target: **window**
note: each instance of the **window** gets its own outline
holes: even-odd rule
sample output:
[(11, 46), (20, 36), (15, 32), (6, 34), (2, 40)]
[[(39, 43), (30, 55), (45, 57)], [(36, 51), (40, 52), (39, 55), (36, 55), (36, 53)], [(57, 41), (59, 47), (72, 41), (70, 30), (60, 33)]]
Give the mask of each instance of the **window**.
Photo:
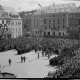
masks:
[(46, 27), (45, 25), (45, 29), (46, 31)]
[(4, 20), (2, 20), (2, 24), (4, 24)]
[(37, 34), (37, 31), (35, 31), (35, 34)]
[(8, 24), (8, 21), (6, 21), (6, 24)]
[(6, 31), (8, 31), (8, 28), (6, 28)]
[(37, 28), (38, 26), (38, 19), (37, 21)]
[(50, 19), (49, 21), (49, 26), (50, 24)]
[(62, 15), (65, 17), (65, 14)]
[(34, 27), (35, 25), (35, 19), (34, 21)]
[(4, 13), (3, 15), (2, 13), (2, 17), (5, 17)]
[(64, 37), (64, 33), (63, 31), (63, 35)]
[(55, 25), (53, 25), (53, 29), (55, 29)]
[(21, 22), (18, 22), (18, 25), (21, 25)]
[(63, 23), (65, 21), (63, 18)]
[(49, 22), (50, 24), (50, 19)]
[(44, 24), (46, 24), (46, 19), (44, 19)]
[(58, 26), (58, 31), (60, 28), (60, 26)]
[(14, 22), (12, 22), (12, 25), (14, 25)]
[(17, 32), (17, 27), (16, 29), (16, 34)]
[(50, 36), (50, 32), (48, 32), (49, 37)]
[(38, 30), (38, 35), (40, 33)]
[(73, 15), (73, 18), (76, 18), (76, 15)]
[(55, 17), (55, 15), (52, 16)]
[(61, 32), (59, 32), (59, 36), (61, 36)]
[(17, 26), (17, 21), (16, 24)]
[(55, 32), (53, 32), (53, 35), (55, 35)]
[(55, 20), (52, 21), (55, 22)]
[(70, 18), (73, 18), (73, 15), (70, 15)]
[(64, 28), (65, 28), (64, 24), (63, 27)]
[(20, 24), (18, 21), (18, 26)]
[(1, 29), (1, 24), (0, 27)]
[(14, 34), (14, 28), (12, 29), (13, 31)]
[(49, 27), (50, 29), (50, 24)]
[(26, 24), (28, 24), (28, 20), (26, 20)]
[(57, 20), (57, 24), (59, 24), (59, 20)]
[(44, 32), (44, 35), (46, 35), (46, 32)]
[(9, 19), (8, 24), (10, 24), (10, 20)]
[(80, 20), (78, 20), (78, 25), (80, 25)]

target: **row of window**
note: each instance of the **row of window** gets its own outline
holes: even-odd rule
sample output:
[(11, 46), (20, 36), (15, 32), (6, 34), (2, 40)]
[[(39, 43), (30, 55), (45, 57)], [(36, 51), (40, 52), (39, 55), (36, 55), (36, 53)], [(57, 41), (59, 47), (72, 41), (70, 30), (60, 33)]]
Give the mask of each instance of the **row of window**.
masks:
[(78, 22), (76, 21), (70, 21), (70, 24), (78, 24)]
[(3, 31), (9, 31), (10, 33), (11, 29), (9, 28), (2, 28)]
[[(44, 19), (44, 24), (46, 24), (47, 23), (47, 19)], [(57, 23), (58, 24), (60, 24), (60, 20), (58, 18)], [(51, 21), (52, 20), (49, 20), (49, 25)], [(63, 19), (63, 22), (65, 22), (65, 19)], [(55, 21), (57, 20), (53, 20), (53, 24)]]
[[(52, 15), (52, 14), (49, 15), (44, 16), (46, 15), (42, 16), (44, 17), (48, 17), (46, 16), (51, 17), (65, 17), (67, 15), (65, 14), (60, 14), (62, 15), (58, 14), (57, 15), (55, 14)], [(41, 11), (41, 13), (42, 13), (42, 12)], [(35, 16), (34, 17), (35, 19)]]
[[(63, 35), (64, 36), (65, 35), (63, 31), (63, 33), (59, 32), (57, 35), (62, 36)], [(50, 36), (50, 32), (44, 32), (44, 35), (46, 35)], [(38, 31), (34, 31), (34, 34), (42, 34)], [(56, 33), (54, 32), (53, 31), (53, 35), (56, 36)]]
[(76, 24), (80, 25), (80, 20), (76, 21), (70, 21), (70, 24)]
[[(60, 26), (55, 26), (54, 24), (52, 28), (49, 24), (49, 27), (45, 26), (45, 30), (49, 29), (48, 28), (52, 30), (55, 29), (53, 30), (57, 29), (60, 29)], [(61, 28), (63, 29), (67, 27), (65, 26), (64, 24)]]
[(13, 18), (18, 18), (20, 16), (16, 15), (12, 15), (5, 12), (6, 13), (2, 12), (2, 17), (8, 16), (8, 15)]
[[(5, 21), (3, 20), (2, 19), (2, 24), (10, 24), (10, 20)], [(21, 22), (17, 22), (16, 21), (16, 25), (21, 25)], [(12, 22), (12, 26), (13, 24), (14, 26), (15, 22)]]
[(12, 22), (12, 26), (13, 25), (17, 24), (15, 25), (21, 25), (21, 22)]
[(72, 18), (76, 18), (80, 17), (80, 15), (73, 14), (68, 17)]
[(18, 18), (20, 16), (16, 15), (13, 15), (9, 14), (10, 17), (14, 18)]
[(2, 24), (10, 24), (10, 20), (5, 20), (7, 21), (3, 20), (2, 19)]
[[(40, 25), (43, 25), (43, 20), (40, 20)], [(64, 24), (65, 20), (66, 19), (63, 19), (63, 29), (64, 27), (65, 22)], [(44, 18), (44, 24), (48, 23), (47, 22), (46, 18), (45, 20)], [(60, 24), (60, 20), (57, 20), (57, 24)], [(39, 21), (37, 19), (37, 26), (38, 28)], [(49, 22), (49, 26), (50, 28), (51, 21), (50, 19)], [(56, 25), (54, 24), (55, 20), (53, 20), (53, 25)], [(35, 25), (35, 19), (34, 21), (34, 27)]]
[(33, 31), (33, 34), (41, 34), (41, 32), (39, 31)]
[[(46, 32), (48, 33), (44, 32), (44, 35), (46, 35), (50, 36), (50, 32)], [(54, 37), (56, 35), (54, 31), (53, 33)], [(58, 35), (61, 36), (61, 32), (59, 32)], [(64, 34), (65, 36), (64, 31), (62, 35), (64, 36)]]
[(12, 31), (15, 32), (15, 30), (17, 34), (17, 31), (21, 33), (21, 28), (15, 28), (17, 29), (13, 28)]

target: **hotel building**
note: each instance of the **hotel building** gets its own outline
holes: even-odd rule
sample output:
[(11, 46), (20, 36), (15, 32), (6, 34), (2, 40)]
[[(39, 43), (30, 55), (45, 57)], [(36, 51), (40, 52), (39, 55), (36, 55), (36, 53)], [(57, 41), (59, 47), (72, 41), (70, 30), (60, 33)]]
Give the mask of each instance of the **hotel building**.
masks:
[(32, 35), (35, 36), (46, 36), (44, 35), (53, 36), (67, 36), (69, 35), (68, 30), (69, 29), (71, 29), (72, 31), (73, 28), (77, 30), (78, 30), (78, 29), (80, 25), (80, 9), (79, 7), (75, 7), (77, 6), (73, 3), (69, 3), (65, 4), (61, 4), (57, 5), (54, 4), (49, 6), (41, 7), (33, 14), (32, 19), (32, 26), (31, 24), (32, 28)]

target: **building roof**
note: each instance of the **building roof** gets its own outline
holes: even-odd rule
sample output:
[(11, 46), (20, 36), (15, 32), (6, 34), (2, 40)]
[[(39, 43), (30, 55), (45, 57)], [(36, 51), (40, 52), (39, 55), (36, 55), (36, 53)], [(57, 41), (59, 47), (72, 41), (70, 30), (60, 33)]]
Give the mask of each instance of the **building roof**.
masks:
[(15, 15), (19, 15), (18, 14), (15, 10), (14, 8), (10, 7), (8, 7), (2, 6), (2, 9), (9, 14)]
[(19, 14), (21, 17), (26, 16), (30, 16), (34, 14), (37, 10), (33, 10), (31, 11), (25, 11), (19, 12)]
[(65, 12), (80, 12), (80, 8), (78, 7), (76, 7), (75, 3), (66, 3), (68, 4), (63, 4), (55, 5), (55, 4), (47, 6), (41, 7), (34, 13), (34, 15), (37, 14), (43, 14), (48, 13), (52, 13)]
[[(11, 7), (7, 7), (0, 5), (0, 7), (3, 11), (2, 14), (5, 15), (4, 18), (17, 19), (21, 19), (18, 13), (18, 11), (17, 13), (15, 9)], [(1, 15), (1, 17), (2, 17), (2, 16)]]

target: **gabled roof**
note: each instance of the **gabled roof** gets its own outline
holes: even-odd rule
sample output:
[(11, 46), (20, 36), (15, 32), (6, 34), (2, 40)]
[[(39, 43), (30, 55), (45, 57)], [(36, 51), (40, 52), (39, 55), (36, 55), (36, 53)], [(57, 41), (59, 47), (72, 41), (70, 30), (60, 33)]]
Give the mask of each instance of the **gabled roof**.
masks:
[(18, 14), (15, 10), (14, 8), (2, 6), (2, 9), (9, 14), (18, 15)]
[(10, 7), (1, 6), (1, 8), (4, 12), (5, 15), (7, 12), (8, 15), (4, 18), (16, 19), (21, 19), (18, 13), (17, 11), (16, 13), (16, 10), (14, 8)]

